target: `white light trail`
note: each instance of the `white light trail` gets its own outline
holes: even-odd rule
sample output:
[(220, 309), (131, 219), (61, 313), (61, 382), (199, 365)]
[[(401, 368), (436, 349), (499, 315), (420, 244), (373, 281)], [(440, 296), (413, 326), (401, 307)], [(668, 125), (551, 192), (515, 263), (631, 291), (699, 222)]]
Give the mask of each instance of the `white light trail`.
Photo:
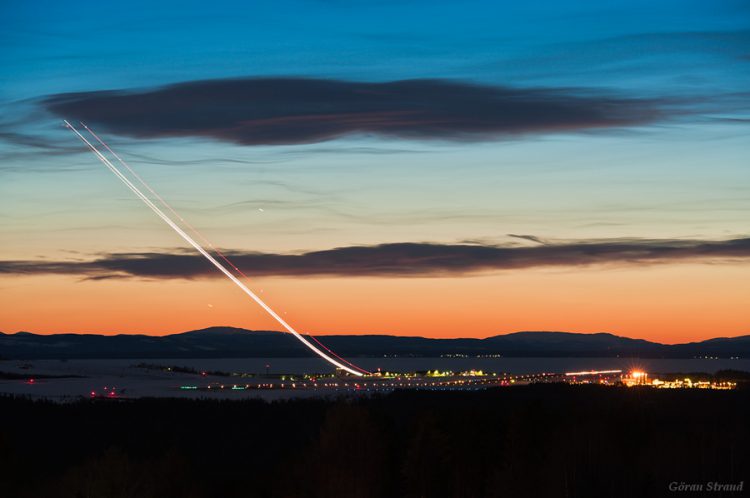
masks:
[(163, 212), (125, 176), (92, 144), (74, 127), (68, 121), (64, 120), (65, 125), (78, 136), (81, 141), (92, 151), (103, 164), (114, 174), (158, 216), (174, 230), (179, 235), (226, 276), (246, 294), (250, 297), (290, 333), (317, 355), (331, 364), (347, 372), (357, 376), (362, 376), (364, 371), (358, 371), (341, 363), (318, 348), (299, 333), (252, 291), (248, 288), (198, 243), (186, 233), (170, 218)]
[(573, 372), (565, 373), (566, 376), (579, 376), (590, 375), (607, 374), (611, 374), (622, 373), (622, 370), (603, 370), (601, 371), (589, 371)]
[[(92, 130), (81, 121), (81, 126), (107, 151), (149, 192), (158, 200), (160, 204), (180, 221), (195, 237), (216, 254), (241, 277), (249, 282), (249, 277), (244, 273), (217, 248), (204, 236), (195, 228), (191, 225), (169, 204), (123, 159), (105, 142)], [(367, 374), (369, 373), (338, 355), (329, 348), (319, 341), (316, 337), (310, 335), (307, 337), (324, 349), (329, 354), (338, 360), (363, 373)]]

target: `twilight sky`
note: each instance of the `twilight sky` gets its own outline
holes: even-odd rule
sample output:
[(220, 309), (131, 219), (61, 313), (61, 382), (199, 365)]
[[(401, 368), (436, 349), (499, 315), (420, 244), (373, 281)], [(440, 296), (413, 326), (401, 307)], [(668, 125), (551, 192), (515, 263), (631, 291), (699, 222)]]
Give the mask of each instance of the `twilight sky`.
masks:
[(442, 337), (479, 337), (521, 330), (603, 331), (669, 343), (750, 334), (750, 167), (750, 4), (743, 1), (580, 2), (282, 1), (271, 2), (139, 2), (5, 2), (0, 7), (0, 281), (1, 331), (132, 333), (164, 334), (215, 325), (277, 330), (273, 321), (183, 243), (60, 125), (63, 118), (88, 123), (190, 222), (252, 277), (249, 285), (299, 329), (315, 334), (380, 333)]

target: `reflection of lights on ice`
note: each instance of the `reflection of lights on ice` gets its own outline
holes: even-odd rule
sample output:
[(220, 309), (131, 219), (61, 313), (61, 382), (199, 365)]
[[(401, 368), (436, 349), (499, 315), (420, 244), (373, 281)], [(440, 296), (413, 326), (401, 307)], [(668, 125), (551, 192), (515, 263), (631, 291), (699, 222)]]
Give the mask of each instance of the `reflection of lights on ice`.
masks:
[[(159, 217), (173, 229), (179, 235), (259, 305), (281, 325), (307, 347), (323, 359), (335, 366), (353, 375), (360, 376), (367, 372), (342, 359), (323, 345), (330, 355), (318, 348), (306, 338), (300, 334), (259, 297), (248, 288), (232, 273), (210, 254), (197, 242), (181, 228), (145, 195), (87, 139), (66, 120), (64, 120), (65, 125), (90, 149), (101, 162)], [(111, 149), (92, 133), (93, 136), (111, 152)], [(141, 181), (151, 192), (155, 194), (142, 180)], [(334, 356), (344, 362), (337, 361)], [(162, 201), (162, 205), (169, 206)]]

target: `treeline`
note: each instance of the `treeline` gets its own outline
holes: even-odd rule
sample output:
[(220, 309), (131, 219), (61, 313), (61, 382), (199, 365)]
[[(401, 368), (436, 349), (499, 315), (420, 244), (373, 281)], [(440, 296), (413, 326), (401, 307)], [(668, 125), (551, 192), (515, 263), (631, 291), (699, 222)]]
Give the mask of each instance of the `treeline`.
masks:
[(668, 495), (669, 482), (736, 482), (750, 478), (750, 390), (731, 391), (630, 389), (593, 386), (533, 385), (474, 392), (398, 392), (385, 396), (339, 400), (312, 399), (277, 402), (146, 399), (135, 401), (87, 401), (65, 404), (0, 397), (0, 496), (12, 498), (39, 497), (153, 498), (187, 497), (353, 498), (386, 497), (640, 497)]

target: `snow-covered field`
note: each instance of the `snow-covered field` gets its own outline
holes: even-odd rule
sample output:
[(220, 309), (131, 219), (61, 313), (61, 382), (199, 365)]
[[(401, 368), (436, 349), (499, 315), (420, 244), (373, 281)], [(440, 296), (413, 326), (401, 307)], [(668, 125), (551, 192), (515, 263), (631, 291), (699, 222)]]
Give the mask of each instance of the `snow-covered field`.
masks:
[[(197, 368), (195, 373), (166, 369), (171, 366), (194, 368), (196, 361), (186, 360), (117, 360), (10, 360), (0, 361), (0, 371), (20, 378), (0, 378), (0, 394), (20, 395), (64, 401), (85, 398), (117, 398), (160, 397), (236, 399), (250, 398), (277, 399), (296, 397), (331, 395), (337, 391), (321, 389), (309, 390), (259, 389), (259, 385), (270, 380), (252, 374), (259, 373), (240, 370), (228, 372), (235, 375), (214, 375)], [(227, 367), (236, 367), (239, 365), (223, 365)], [(214, 389), (205, 389), (210, 384)], [(192, 388), (201, 385), (201, 390)], [(215, 367), (217, 360), (211, 360)]]

